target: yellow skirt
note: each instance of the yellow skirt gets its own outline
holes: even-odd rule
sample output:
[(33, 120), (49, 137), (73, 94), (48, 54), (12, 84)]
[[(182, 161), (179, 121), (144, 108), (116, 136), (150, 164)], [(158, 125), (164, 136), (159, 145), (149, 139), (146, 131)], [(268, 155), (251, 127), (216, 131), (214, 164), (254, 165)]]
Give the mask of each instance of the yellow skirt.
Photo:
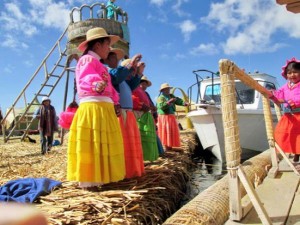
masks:
[(71, 181), (102, 183), (106, 183), (115, 182), (124, 179), (125, 175), (125, 168), (124, 151), (122, 135), (119, 123), (112, 103), (104, 102), (88, 102), (80, 104), (80, 105), (75, 115), (70, 128), (68, 144), (68, 156), (67, 179)]

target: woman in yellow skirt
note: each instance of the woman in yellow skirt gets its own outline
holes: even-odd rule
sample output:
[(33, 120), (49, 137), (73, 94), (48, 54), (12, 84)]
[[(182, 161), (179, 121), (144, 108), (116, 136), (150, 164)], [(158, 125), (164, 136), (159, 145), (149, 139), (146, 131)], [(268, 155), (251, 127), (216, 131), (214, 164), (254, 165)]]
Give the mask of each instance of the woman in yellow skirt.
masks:
[(108, 35), (104, 29), (99, 27), (88, 30), (86, 36), (86, 40), (79, 45), (78, 49), (84, 53), (79, 60), (76, 67), (76, 82), (78, 95), (80, 102), (79, 107), (75, 115), (70, 128), (68, 147), (68, 158), (67, 179), (73, 181), (78, 181), (81, 188), (91, 189), (105, 183), (115, 182), (124, 179), (125, 175), (125, 167), (123, 141), (120, 126), (116, 115), (120, 114), (118, 105), (119, 98), (118, 94), (112, 85), (110, 76), (106, 68), (100, 61), (100, 59), (105, 59), (110, 51), (110, 46), (120, 39), (114, 35)]

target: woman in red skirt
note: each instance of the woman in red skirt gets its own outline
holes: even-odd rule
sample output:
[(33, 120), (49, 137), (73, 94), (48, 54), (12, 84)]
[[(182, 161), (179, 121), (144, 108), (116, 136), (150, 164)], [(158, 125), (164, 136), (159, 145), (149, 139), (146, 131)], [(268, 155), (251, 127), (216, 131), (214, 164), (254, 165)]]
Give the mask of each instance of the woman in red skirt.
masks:
[(300, 81), (300, 61), (294, 58), (287, 61), (286, 65), (282, 67), (282, 76), (287, 79), (287, 83), (283, 85), (280, 89), (271, 91), (270, 94), (270, 99), (274, 100), (276, 103), (283, 104), (284, 108), (284, 114), (279, 122), (276, 127), (275, 132), (275, 142), (287, 153), (291, 153), (295, 155), (293, 160), (296, 164), (299, 160), (300, 150)]
[(190, 105), (180, 98), (179, 98), (170, 93), (172, 87), (167, 83), (161, 84), (160, 94), (157, 100), (157, 106), (158, 120), (157, 124), (158, 130), (158, 135), (162, 143), (166, 150), (172, 150), (173, 147), (181, 147), (179, 129), (175, 114), (176, 109), (176, 105), (186, 106)]

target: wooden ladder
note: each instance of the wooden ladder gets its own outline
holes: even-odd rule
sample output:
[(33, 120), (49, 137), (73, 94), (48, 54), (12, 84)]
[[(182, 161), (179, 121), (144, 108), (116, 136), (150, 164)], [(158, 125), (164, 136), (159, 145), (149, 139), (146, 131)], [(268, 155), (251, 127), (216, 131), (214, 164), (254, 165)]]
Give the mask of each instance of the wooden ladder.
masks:
[[(52, 93), (59, 82), (63, 76), (65, 72), (69, 70), (68, 66), (68, 58), (66, 53), (67, 49), (66, 45), (67, 35), (67, 27), (47, 55), (42, 61), (39, 67), (34, 73), (14, 102), (10, 108), (9, 108), (1, 122), (3, 134), (4, 142), (14, 139), (19, 139), (24, 140), (33, 123), (35, 119), (33, 115), (33, 111), (40, 105), (38, 97), (49, 97)], [(40, 79), (42, 83), (40, 87), (37, 92), (33, 94), (32, 98), (28, 102), (25, 96), (30, 92), (30, 88), (34, 88), (32, 84)], [(5, 122), (12, 113), (13, 122), (8, 130), (6, 131)], [(17, 107), (20, 107), (20, 105), (23, 106), (22, 112), (17, 112)], [(54, 59), (54, 65), (49, 66), (49, 64), (53, 63)], [(55, 57), (57, 53), (58, 57)], [(24, 127), (21, 130), (20, 127)]]

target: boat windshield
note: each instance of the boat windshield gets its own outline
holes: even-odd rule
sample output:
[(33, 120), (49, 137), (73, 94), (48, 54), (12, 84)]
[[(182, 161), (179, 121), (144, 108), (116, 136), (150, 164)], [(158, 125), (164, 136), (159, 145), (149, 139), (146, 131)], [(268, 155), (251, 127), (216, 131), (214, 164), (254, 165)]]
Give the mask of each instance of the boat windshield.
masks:
[[(254, 102), (254, 89), (249, 88), (248, 86), (241, 82), (235, 82), (236, 94), (236, 98), (237, 104), (253, 104)], [(220, 104), (221, 102), (221, 89), (220, 84), (214, 84), (213, 86), (211, 85), (207, 85), (205, 91), (204, 95), (204, 99), (205, 101), (209, 101), (214, 100), (214, 101), (216, 104)]]

